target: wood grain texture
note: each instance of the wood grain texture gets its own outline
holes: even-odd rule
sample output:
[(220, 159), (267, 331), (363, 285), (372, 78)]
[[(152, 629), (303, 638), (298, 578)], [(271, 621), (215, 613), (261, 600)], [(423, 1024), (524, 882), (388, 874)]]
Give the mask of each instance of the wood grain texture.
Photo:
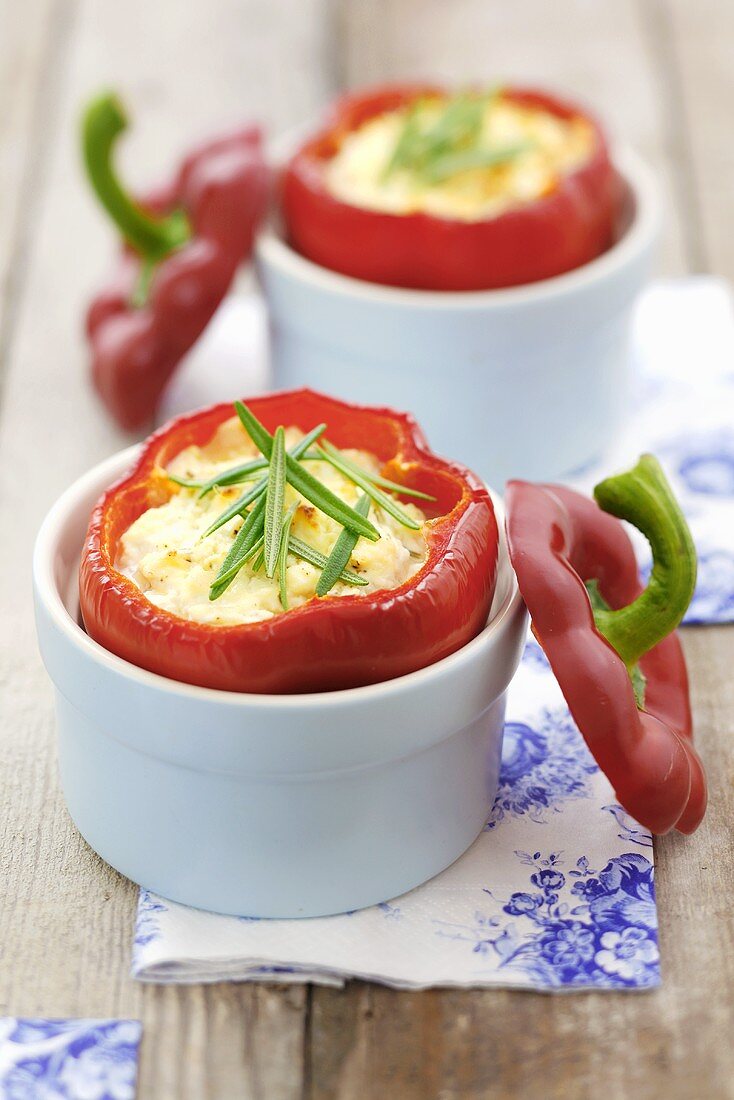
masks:
[(696, 192), (700, 212), (697, 229), (700, 241), (696, 257), (696, 265), (734, 278), (734, 150), (730, 137), (734, 104), (734, 5), (713, 0), (670, 0), (669, 43), (670, 62), (678, 77), (680, 92), (680, 113), (686, 129), (692, 190)]
[(146, 988), (128, 977), (136, 889), (93, 855), (70, 823), (57, 789), (50, 687), (37, 657), (29, 604), (31, 540), (48, 503), (80, 471), (127, 441), (106, 422), (89, 392), (78, 323), (83, 303), (109, 260), (112, 238), (80, 184), (72, 135), (80, 100), (102, 83), (121, 87), (138, 121), (121, 159), (126, 176), (140, 185), (161, 172), (192, 134), (254, 113), (279, 129), (310, 115), (340, 85), (414, 75), (524, 78), (565, 88), (591, 105), (656, 165), (669, 207), (662, 262), (668, 272), (704, 268), (734, 274), (734, 244), (724, 231), (731, 223), (734, 176), (728, 113), (732, 100), (732, 10), (728, 0), (620, 0), (608, 5), (581, 0), (450, 0), (211, 0), (206, 4), (102, 0), (0, 0), (0, 356), (5, 375), (0, 420), (0, 853), (0, 1013), (132, 1016), (144, 1020), (140, 1100), (332, 1100), (433, 1100), (604, 1096), (614, 1100), (727, 1100), (733, 1096), (734, 931), (731, 913), (734, 792), (734, 629), (686, 631), (699, 740), (713, 780), (711, 813), (694, 839), (664, 839), (657, 851), (664, 986), (652, 994), (553, 997), (503, 991), (399, 993), (355, 981), (343, 991), (247, 985)]
[[(139, 1097), (201, 1100), (238, 1095), (256, 1100), (289, 1100), (301, 1094), (305, 989), (255, 986), (178, 989), (145, 987), (128, 979), (136, 889), (105, 866), (79, 838), (64, 809), (56, 777), (51, 689), (37, 655), (30, 607), (30, 549), (36, 528), (51, 501), (74, 476), (127, 441), (106, 420), (89, 391), (80, 328), (83, 303), (112, 258), (112, 236), (80, 181), (74, 136), (81, 99), (101, 85), (117, 85), (130, 103), (138, 125), (123, 151), (123, 171), (138, 186), (155, 179), (194, 134), (255, 115), (280, 128), (294, 122), (329, 95), (321, 57), (330, 49), (319, 0), (292, 5), (253, 0), (182, 6), (172, 1), (67, 2), (52, 19), (40, 0), (30, 0), (7, 25), (14, 35), (12, 67), (4, 66), (0, 89), (23, 93), (1, 132), (24, 143), (19, 166), (2, 178), (19, 196), (1, 224), (13, 224), (10, 237), (0, 228), (3, 258), (15, 249), (24, 272), (0, 337), (7, 365), (0, 421), (0, 529), (3, 533), (0, 607), (0, 1013), (140, 1017), (145, 1025)], [(54, 37), (53, 63), (49, 72), (45, 35)], [(10, 49), (3, 24), (0, 36), (5, 56)]]
[(26, 274), (32, 215), (42, 190), (44, 156), (42, 140), (58, 84), (70, 27), (66, 0), (32, 0), (21, 6), (10, 0), (0, 0), (0, 384), (13, 328), (14, 315)]

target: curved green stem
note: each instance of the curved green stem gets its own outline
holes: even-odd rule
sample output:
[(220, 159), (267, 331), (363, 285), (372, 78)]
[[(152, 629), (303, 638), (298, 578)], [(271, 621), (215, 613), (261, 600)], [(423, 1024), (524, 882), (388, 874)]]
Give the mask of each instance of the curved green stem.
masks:
[(696, 583), (696, 550), (686, 521), (657, 459), (645, 453), (632, 470), (602, 481), (594, 489), (595, 500), (604, 511), (629, 522), (644, 534), (651, 546), (653, 565), (648, 585), (638, 598), (626, 607), (616, 610), (600, 606), (594, 607), (594, 617), (598, 628), (631, 670), (640, 658), (677, 627), (690, 603)]
[(146, 260), (155, 263), (180, 246), (190, 237), (190, 227), (183, 211), (177, 210), (162, 218), (151, 217), (128, 195), (118, 180), (112, 160), (115, 143), (127, 127), (127, 117), (117, 96), (112, 93), (103, 93), (92, 101), (85, 110), (82, 125), (82, 139), (84, 162), (89, 179), (96, 194), (128, 244)]

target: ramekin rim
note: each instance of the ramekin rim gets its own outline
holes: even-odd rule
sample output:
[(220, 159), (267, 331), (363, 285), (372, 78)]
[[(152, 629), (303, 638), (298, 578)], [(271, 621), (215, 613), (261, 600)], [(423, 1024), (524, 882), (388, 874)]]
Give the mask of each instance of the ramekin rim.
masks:
[(93, 663), (100, 664), (122, 677), (167, 694), (232, 707), (275, 709), (321, 708), (365, 700), (373, 701), (382, 696), (420, 688), (424, 682), (461, 667), (492, 641), (518, 610), (523, 601), (509, 558), (504, 533), (504, 505), (499, 493), (490, 489), (500, 532), (498, 577), (503, 565), (509, 571), (510, 589), (501, 604), (481, 632), (455, 652), (428, 666), (389, 680), (338, 691), (276, 695), (227, 691), (203, 687), (172, 679), (139, 667), (110, 652), (90, 637), (69, 613), (54, 578), (55, 551), (58, 538), (68, 516), (77, 501), (97, 484), (101, 493), (132, 464), (143, 444), (134, 444), (98, 463), (79, 477), (56, 499), (42, 522), (35, 539), (32, 569), (35, 595), (58, 628)]
[(613, 162), (632, 192), (634, 203), (632, 220), (617, 242), (598, 257), (566, 273), (519, 286), (476, 291), (433, 291), (389, 286), (358, 279), (335, 272), (309, 260), (292, 248), (272, 226), (266, 226), (258, 236), (255, 247), (256, 259), (260, 265), (276, 268), (293, 278), (333, 295), (397, 307), (440, 310), (489, 310), (548, 301), (570, 294), (594, 284), (622, 269), (655, 239), (660, 226), (660, 207), (659, 190), (654, 174), (643, 158), (628, 145), (613, 149)]

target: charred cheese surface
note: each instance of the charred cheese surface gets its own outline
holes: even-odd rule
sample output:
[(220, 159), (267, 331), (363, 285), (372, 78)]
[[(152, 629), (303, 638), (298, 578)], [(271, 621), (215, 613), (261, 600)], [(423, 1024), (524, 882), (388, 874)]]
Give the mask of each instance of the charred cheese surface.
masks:
[[(326, 167), (325, 182), (333, 196), (344, 202), (370, 210), (394, 214), (424, 213), (447, 218), (470, 221), (487, 218), (538, 199), (552, 192), (562, 176), (578, 168), (592, 156), (596, 140), (592, 125), (582, 117), (563, 118), (539, 108), (522, 105), (500, 95), (488, 97), (481, 124), (479, 148), (492, 149), (514, 146), (522, 150), (504, 163), (461, 170), (436, 183), (407, 168), (386, 171), (406, 121), (410, 107), (382, 113), (348, 135)], [(447, 102), (437, 97), (426, 101), (419, 115), (424, 127), (439, 118)]]
[[(243, 521), (236, 516), (206, 538), (201, 536), (223, 511), (255, 481), (215, 490), (200, 499), (196, 489), (174, 487), (173, 495), (165, 504), (145, 511), (122, 535), (116, 568), (134, 582), (151, 603), (182, 618), (203, 623), (233, 625), (261, 621), (284, 612), (280, 604), (277, 580), (267, 578), (263, 569), (253, 573), (254, 559), (245, 564), (228, 588), (216, 601), (209, 600), (209, 589)], [(348, 567), (369, 582), (362, 588), (338, 582), (326, 598), (361, 595), (398, 587), (416, 573), (427, 559), (425, 532), (408, 529), (373, 505), (368, 516), (382, 537), (375, 543), (360, 537)], [(202, 481), (259, 455), (236, 417), (223, 423), (207, 446), (186, 448), (168, 465), (168, 472), (187, 480)], [(286, 486), (286, 508), (299, 499), (291, 533), (327, 556), (343, 528)], [(313, 598), (321, 570), (289, 553), (286, 574), (289, 608), (296, 608)], [(354, 507), (362, 491), (327, 462), (308, 461), (308, 470), (339, 497)], [(378, 473), (380, 465), (374, 456), (362, 451), (344, 450), (343, 454), (371, 472)], [(424, 513), (412, 503), (401, 502), (402, 506), (419, 524), (425, 521)], [(290, 448), (304, 436), (296, 428), (286, 430), (286, 446)]]

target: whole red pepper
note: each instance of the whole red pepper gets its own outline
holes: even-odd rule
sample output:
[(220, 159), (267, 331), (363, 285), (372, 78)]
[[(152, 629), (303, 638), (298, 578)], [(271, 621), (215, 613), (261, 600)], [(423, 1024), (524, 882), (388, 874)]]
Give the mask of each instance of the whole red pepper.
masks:
[(131, 472), (102, 497), (91, 518), (80, 569), (80, 605), (87, 633), (107, 649), (134, 664), (170, 678), (207, 687), (246, 692), (287, 693), (341, 689), (387, 680), (426, 666), (459, 649), (485, 626), (494, 590), (498, 550), (498, 532), (491, 498), (482, 483), (469, 471), (432, 454), (412, 417), (386, 409), (354, 406), (307, 390), (274, 394), (250, 400), (247, 405), (271, 433), (278, 425), (295, 426), (306, 432), (325, 421), (330, 439), (337, 447), (366, 449), (382, 460), (384, 476), (435, 497), (434, 515), (426, 524), (427, 560), (418, 572), (398, 588), (364, 595), (325, 596), (262, 621), (228, 627), (186, 620), (155, 606), (115, 565), (120, 538), (141, 513), (168, 500), (176, 488), (163, 472), (171, 459), (189, 445), (207, 443), (221, 423), (233, 416), (232, 404), (219, 405), (173, 421), (150, 438)]
[(325, 169), (347, 136), (372, 118), (430, 96), (447, 94), (437, 85), (389, 85), (349, 95), (339, 99), (322, 129), (302, 145), (286, 166), (282, 183), (282, 205), (287, 237), (295, 249), (314, 262), (345, 275), (381, 284), (429, 290), (472, 291), (525, 284), (567, 272), (595, 258), (612, 244), (623, 196), (620, 180), (610, 160), (604, 134), (596, 122), (577, 107), (542, 92), (513, 88), (502, 89), (502, 95), (514, 102), (548, 112), (564, 119), (582, 116), (594, 130), (594, 149), (586, 162), (560, 178), (553, 192), (494, 216), (469, 221), (420, 213), (397, 214), (365, 209), (336, 198), (326, 184)]
[[(706, 782), (702, 764), (693, 746), (687, 675), (683, 652), (674, 630), (690, 602), (695, 584), (695, 553), (688, 529), (656, 459), (645, 454), (633, 470), (600, 483), (595, 490), (595, 502), (565, 487), (512, 481), (507, 486), (508, 532), (511, 558), (538, 639), (544, 649), (578, 727), (625, 809), (656, 834), (675, 828), (687, 834), (696, 829), (706, 809)], [(642, 588), (632, 545), (620, 521), (623, 517), (646, 534), (654, 554), (649, 586)]]
[(92, 355), (92, 378), (96, 389), (113, 418), (125, 429), (135, 429), (150, 422), (162, 392), (179, 361), (200, 336), (228, 290), (238, 266), (250, 253), (256, 226), (265, 211), (269, 182), (258, 129), (251, 127), (211, 141), (192, 151), (184, 160), (171, 184), (140, 204), (128, 196), (118, 182), (111, 161), (114, 144), (128, 123), (117, 97), (105, 94), (90, 105), (84, 116), (83, 141), (86, 168), (94, 190), (119, 229), (126, 246), (116, 276), (92, 301), (85, 320)]

